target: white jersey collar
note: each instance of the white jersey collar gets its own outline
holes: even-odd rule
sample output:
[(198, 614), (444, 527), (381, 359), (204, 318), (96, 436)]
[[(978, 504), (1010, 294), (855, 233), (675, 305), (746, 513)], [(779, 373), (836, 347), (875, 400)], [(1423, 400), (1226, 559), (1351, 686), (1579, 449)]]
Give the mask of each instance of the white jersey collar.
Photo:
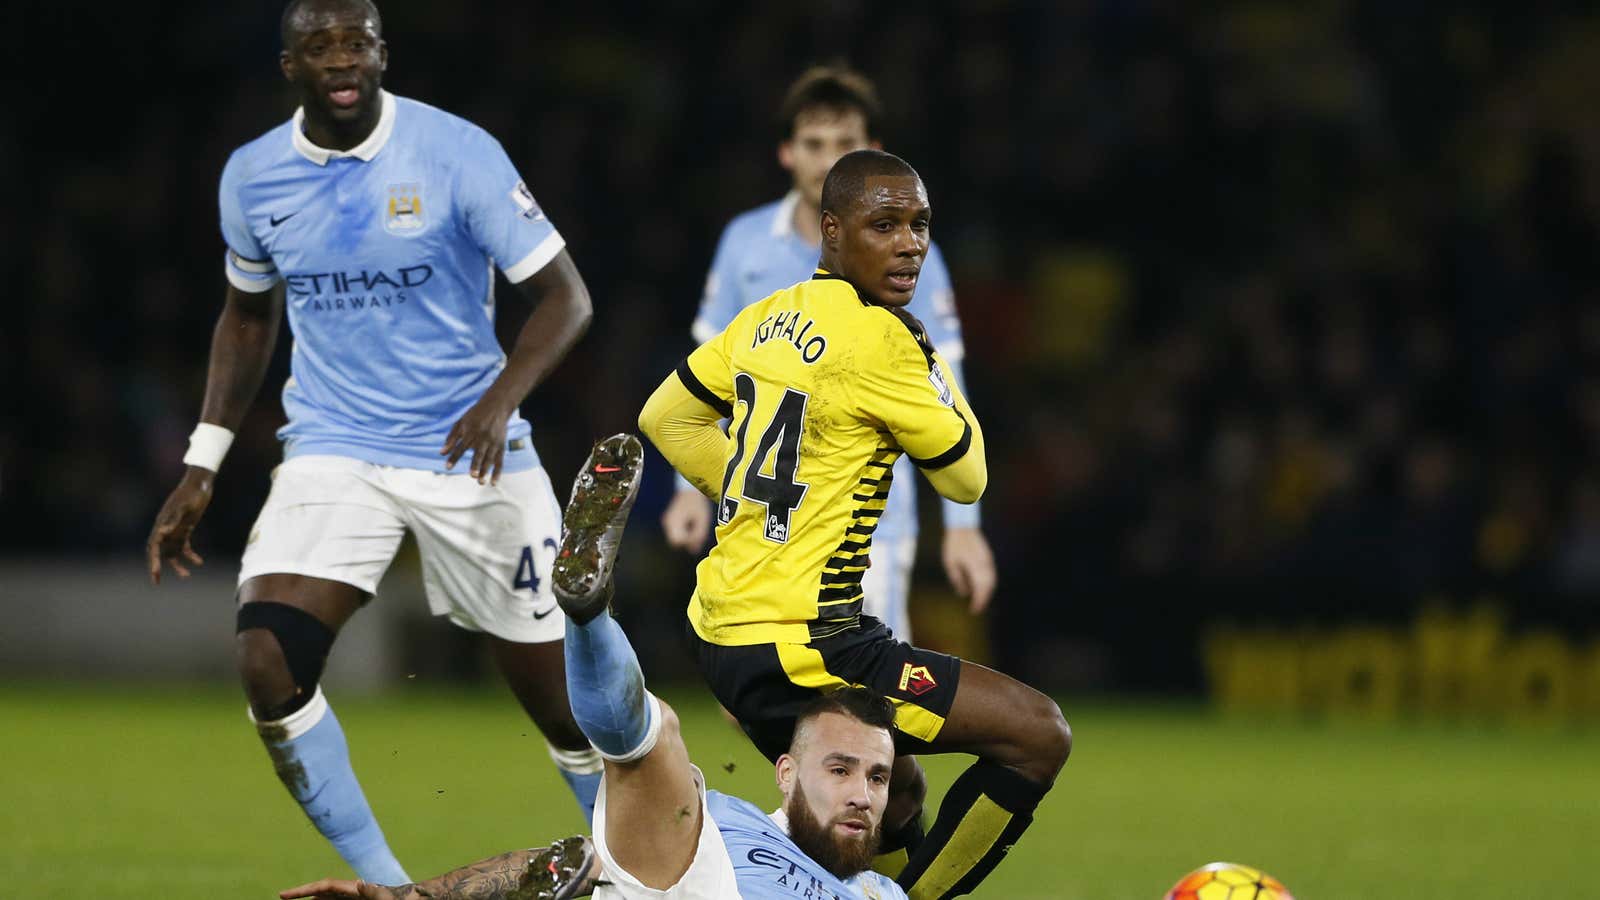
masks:
[(782, 831), (787, 836), (790, 832), (790, 826), (789, 819), (785, 811), (780, 807), (768, 816)]
[(361, 143), (347, 151), (327, 149), (314, 144), (304, 134), (304, 107), (297, 108), (292, 119), (291, 136), (294, 148), (304, 157), (321, 166), (325, 166), (331, 158), (355, 157), (365, 162), (371, 161), (384, 146), (392, 133), (396, 114), (396, 104), (393, 94), (380, 89), (381, 108), (379, 121), (374, 129)]
[(770, 229), (770, 236), (775, 237), (786, 237), (794, 234), (794, 213), (800, 198), (799, 190), (791, 190), (780, 202)]

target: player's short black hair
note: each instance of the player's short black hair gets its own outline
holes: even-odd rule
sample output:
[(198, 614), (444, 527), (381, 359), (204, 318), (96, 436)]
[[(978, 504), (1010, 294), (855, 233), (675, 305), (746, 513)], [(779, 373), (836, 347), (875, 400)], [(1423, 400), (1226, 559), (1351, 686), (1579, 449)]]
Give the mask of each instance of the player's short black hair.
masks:
[(842, 687), (820, 695), (811, 701), (796, 718), (794, 731), (797, 736), (805, 724), (824, 714), (834, 713), (846, 716), (867, 725), (884, 729), (892, 734), (895, 720), (895, 711), (891, 702), (884, 696), (864, 687)]
[(789, 87), (778, 113), (778, 128), (781, 139), (787, 140), (793, 137), (797, 120), (802, 113), (819, 108), (842, 111), (856, 111), (863, 115), (868, 140), (876, 140), (882, 112), (876, 88), (870, 79), (845, 65), (819, 65), (807, 69)]
[(820, 204), (821, 211), (842, 215), (860, 202), (866, 178), (878, 176), (906, 176), (921, 179), (915, 169), (898, 156), (877, 149), (861, 149), (846, 154), (839, 159), (828, 172), (822, 190)]
[(283, 49), (288, 50), (292, 44), (291, 25), (292, 18), (303, 8), (314, 3), (326, 3), (332, 5), (357, 5), (364, 6), (371, 17), (376, 31), (381, 37), (382, 31), (382, 23), (380, 14), (373, 0), (289, 0), (284, 9), (280, 21), (280, 37)]

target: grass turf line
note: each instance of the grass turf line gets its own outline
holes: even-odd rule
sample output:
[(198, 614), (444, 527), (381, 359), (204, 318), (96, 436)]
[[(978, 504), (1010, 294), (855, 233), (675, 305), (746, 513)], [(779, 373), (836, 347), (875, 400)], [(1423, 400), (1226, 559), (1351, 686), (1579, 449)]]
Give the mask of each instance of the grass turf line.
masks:
[[(1600, 733), (1523, 731), (1439, 726), (1367, 726), (1225, 719), (1191, 708), (1064, 700), (1062, 705), (1075, 729), (1075, 753), (1031, 829), (977, 896), (1020, 898), (1155, 898), (1188, 869), (1218, 858), (1257, 865), (1285, 881), (1304, 900), (1406, 896), (1415, 900), (1582, 894), (1592, 878), (1584, 862), (1600, 829), (1600, 780), (1594, 776)], [(35, 898), (266, 898), (290, 884), (348, 872), (279, 786), (235, 691), (223, 686), (12, 685), (0, 687), (0, 722), (5, 722), (0, 771), (0, 867), (12, 892)], [(511, 848), (541, 844), (583, 828), (576, 805), (548, 761), (542, 740), (502, 689), (433, 691), (408, 685), (381, 699), (332, 696), (352, 745), (358, 774), (399, 858), (417, 878)], [(662, 692), (681, 714), (689, 748), (713, 787), (776, 806), (770, 767), (720, 717), (707, 695), (692, 685)], [(932, 805), (965, 764), (961, 757), (927, 757)]]

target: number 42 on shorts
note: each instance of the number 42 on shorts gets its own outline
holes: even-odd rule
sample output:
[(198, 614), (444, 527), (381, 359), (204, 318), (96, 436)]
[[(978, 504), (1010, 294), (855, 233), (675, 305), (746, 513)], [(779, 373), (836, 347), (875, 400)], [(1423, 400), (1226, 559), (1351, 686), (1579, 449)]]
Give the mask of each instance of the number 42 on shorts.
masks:
[[(541, 582), (536, 568), (531, 545), (525, 545), (522, 549), (513, 581), (513, 588), (518, 590), (526, 588), (537, 594)], [(559, 548), (555, 539), (547, 537), (542, 542), (542, 546), (553, 552)]]

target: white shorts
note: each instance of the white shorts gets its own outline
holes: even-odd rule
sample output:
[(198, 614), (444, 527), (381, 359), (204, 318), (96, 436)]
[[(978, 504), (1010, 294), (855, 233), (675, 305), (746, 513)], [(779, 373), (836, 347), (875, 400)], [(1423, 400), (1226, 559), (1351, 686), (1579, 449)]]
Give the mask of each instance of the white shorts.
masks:
[(740, 895), (732, 862), (720, 832), (708, 810), (703, 774), (695, 766), (694, 775), (700, 798), (702, 825), (695, 855), (688, 869), (673, 886), (664, 890), (648, 888), (616, 863), (605, 843), (606, 786), (603, 777), (597, 794), (592, 830), (597, 853), (602, 863), (601, 879), (610, 883), (596, 887), (593, 900), (739, 900)]
[(862, 576), (863, 613), (877, 618), (890, 628), (895, 638), (908, 643), (912, 640), (908, 603), (909, 585), (917, 547), (917, 536), (914, 534), (884, 543), (874, 542), (870, 552), (871, 564)]
[(273, 471), (271, 491), (248, 538), (238, 582), (263, 574), (290, 573), (338, 581), (374, 594), (408, 527), (415, 534), (421, 558), (425, 591), (432, 614), (448, 616), (455, 625), (524, 644), (563, 639), (565, 624), (550, 587), (549, 576), (561, 535), (561, 511), (543, 467), (501, 476), (498, 486), (480, 485), (468, 474), (448, 474), (373, 464), (341, 456), (309, 455), (290, 458)]

